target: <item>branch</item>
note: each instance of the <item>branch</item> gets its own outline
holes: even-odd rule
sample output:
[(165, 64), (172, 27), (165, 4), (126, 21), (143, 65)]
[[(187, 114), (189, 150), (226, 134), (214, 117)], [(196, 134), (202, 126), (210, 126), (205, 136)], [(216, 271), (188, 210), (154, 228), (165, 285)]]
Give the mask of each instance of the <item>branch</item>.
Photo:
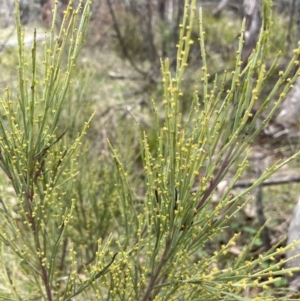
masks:
[(154, 42), (154, 38), (152, 24), (153, 24), (152, 11), (151, 7), (152, 5), (151, 0), (147, 0), (146, 3), (146, 7), (148, 12), (147, 15), (147, 34), (145, 38), (145, 43), (149, 42), (151, 48), (149, 53), (151, 62), (155, 62), (158, 67), (159, 65), (159, 58)]
[(147, 72), (145, 72), (142, 70), (137, 66), (132, 58), (129, 53), (122, 35), (121, 32), (120, 27), (115, 14), (114, 10), (112, 6), (111, 0), (106, 0), (110, 12), (111, 18), (112, 16), (113, 26), (115, 31), (121, 47), (123, 54), (125, 57), (130, 63), (135, 70), (139, 73), (146, 78), (150, 78), (151, 81), (154, 81)]
[(165, 248), (163, 254), (156, 270), (154, 274), (152, 274), (146, 291), (142, 299), (142, 301), (148, 301), (149, 299), (150, 294), (155, 285), (155, 283), (163, 267), (167, 260), (168, 256), (172, 243), (172, 239), (170, 238), (168, 238), (166, 242)]
[[(300, 175), (296, 175), (298, 176), (291, 176), (283, 177), (272, 179), (267, 180), (260, 184), (263, 186), (270, 186), (275, 185), (288, 184), (292, 182), (300, 182)], [(242, 180), (238, 181), (234, 184), (232, 188), (246, 188), (252, 186), (255, 182), (257, 180), (250, 180), (246, 179), (248, 180)], [(191, 189), (191, 193), (197, 192), (197, 191), (201, 188), (198, 186)]]
[(292, 28), (294, 17), (296, 6), (296, 0), (293, 0), (292, 3), (291, 7), (290, 8), (290, 12), (289, 21), (287, 37), (288, 48), (288, 50), (291, 43), (291, 34)]
[(73, 296), (74, 297), (78, 295), (85, 289), (89, 286), (96, 280), (100, 277), (106, 274), (106, 273), (110, 267), (113, 263), (118, 253), (115, 253), (112, 258), (110, 262), (100, 271), (95, 273), (91, 278), (82, 283), (82, 285), (70, 296), (69, 296), (63, 300), (66, 301), (73, 300)]
[[(269, 251), (271, 248), (271, 241), (268, 228), (266, 225), (266, 220), (264, 212), (263, 199), (263, 192), (262, 185), (259, 185), (257, 189), (256, 198), (256, 208), (259, 225), (262, 229), (261, 237), (263, 242), (265, 252)], [(256, 171), (258, 179), (262, 174), (260, 167), (261, 163), (259, 159), (256, 163)]]
[(221, 0), (218, 5), (213, 11), (213, 16), (215, 17), (219, 16), (221, 12), (227, 5), (230, 0)]
[[(206, 190), (204, 194), (199, 202), (196, 207), (196, 212), (198, 212), (212, 193), (219, 183), (222, 178), (226, 173), (226, 169), (228, 168), (230, 160), (231, 153), (234, 147), (234, 145), (232, 145), (229, 150), (219, 169), (217, 173), (211, 181), (209, 186)], [(195, 192), (193, 189), (192, 190), (192, 192)]]
[[(300, 182), (300, 175), (296, 175), (298, 176), (290, 176), (271, 179), (265, 181), (260, 185), (264, 186), (268, 186), (284, 184), (288, 184), (292, 182)], [(233, 188), (244, 188), (252, 186), (254, 184), (255, 180), (240, 180), (242, 181), (238, 181), (234, 184)]]

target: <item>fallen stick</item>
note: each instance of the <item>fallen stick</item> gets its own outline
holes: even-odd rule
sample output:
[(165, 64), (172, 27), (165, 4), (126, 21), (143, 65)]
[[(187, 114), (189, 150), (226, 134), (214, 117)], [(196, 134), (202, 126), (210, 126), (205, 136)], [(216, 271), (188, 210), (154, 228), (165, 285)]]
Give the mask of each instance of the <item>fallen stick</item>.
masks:
[[(300, 175), (296, 175), (298, 176), (281, 177), (279, 178), (269, 179), (260, 184), (263, 186), (267, 186), (284, 184), (288, 184), (292, 182), (300, 182)], [(233, 188), (246, 188), (252, 186), (255, 182), (257, 180), (239, 180), (241, 181), (237, 181), (233, 186)], [(198, 186), (193, 188), (192, 188), (191, 192), (195, 192), (199, 190), (201, 188)]]

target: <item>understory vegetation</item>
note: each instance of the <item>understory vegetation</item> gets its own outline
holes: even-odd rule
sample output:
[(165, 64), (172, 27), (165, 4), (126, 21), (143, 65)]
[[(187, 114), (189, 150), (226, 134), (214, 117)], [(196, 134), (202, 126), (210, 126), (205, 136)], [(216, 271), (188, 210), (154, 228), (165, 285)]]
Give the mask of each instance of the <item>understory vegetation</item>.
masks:
[[(297, 167), (300, 153), (297, 142), (288, 139), (280, 143), (262, 134), (299, 76), (299, 47), (288, 53), (278, 54), (279, 50), (284, 50), (283, 33), (277, 29), (285, 21), (276, 15), (278, 22), (273, 23), (271, 1), (262, 1), (263, 22), (259, 40), (246, 65), (241, 60), (245, 23), (234, 22), (225, 33), (226, 16), (217, 23), (198, 7), (195, 0), (186, 0), (178, 32), (175, 61), (167, 56), (159, 60), (160, 74), (155, 71), (148, 78), (138, 71), (158, 62), (138, 56), (135, 68), (117, 55), (119, 48), (114, 43), (100, 48), (93, 38), (94, 27), (89, 31), (91, 3), (68, 4), (59, 30), (56, 20), (57, 6), (54, 10), (53, 24), (40, 43), (37, 38), (45, 29), (23, 30), (16, 0), (16, 34), (19, 47), (5, 49), (1, 90), (0, 149), (0, 300), (125, 300), (189, 300), (297, 300), (299, 293), (287, 291), (287, 279), (300, 268), (286, 268), (285, 252), (296, 244), (285, 246), (287, 220), (298, 192), (296, 186), (262, 188), (265, 181)], [(263, 199), (264, 213), (258, 215), (254, 197)], [(31, 47), (26, 47), (25, 36), (34, 36)], [(133, 54), (141, 45), (135, 44), (130, 50)]]

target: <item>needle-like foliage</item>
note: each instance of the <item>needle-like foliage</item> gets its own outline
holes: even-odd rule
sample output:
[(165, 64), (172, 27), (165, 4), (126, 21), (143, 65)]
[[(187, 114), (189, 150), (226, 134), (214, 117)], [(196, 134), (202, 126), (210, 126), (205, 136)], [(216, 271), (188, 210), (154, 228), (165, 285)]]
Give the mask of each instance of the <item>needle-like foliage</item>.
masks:
[[(73, 180), (77, 172), (75, 152), (89, 125), (90, 120), (83, 126), (83, 130), (71, 144), (66, 144), (64, 137), (69, 129), (63, 127), (61, 113), (68, 101), (67, 92), (72, 83), (77, 58), (83, 44), (90, 15), (90, 1), (84, 5), (80, 2), (76, 8), (72, 8), (73, 3), (69, 1), (59, 33), (55, 28), (57, 6), (54, 10), (53, 24), (49, 35), (46, 34), (43, 44), (44, 52), (43, 61), (37, 54), (36, 30), (34, 36), (30, 59), (24, 45), (24, 33), (20, 24), (19, 2), (15, 0), (16, 10), (17, 33), (19, 44), (18, 51), (19, 63), (17, 67), (19, 82), (18, 92), (12, 94), (8, 87), (1, 101), (0, 140), (0, 165), (14, 191), (17, 202), (13, 211), (10, 203), (2, 201), (0, 235), (3, 252), (13, 253), (20, 258), (19, 267), (24, 279), (22, 285), (18, 276), (12, 278), (12, 271), (7, 262), (3, 261), (4, 278), (11, 286), (0, 291), (0, 300), (11, 300), (11, 289), (14, 294), (14, 300), (28, 300), (33, 297), (45, 300), (69, 300), (87, 287), (108, 269), (97, 270), (86, 276), (84, 281), (79, 280), (74, 262), (65, 270), (61, 270), (58, 258), (61, 258), (62, 240), (71, 218), (76, 199), (72, 197)], [(28, 294), (24, 295), (24, 289), (18, 292), (20, 286), (28, 286)], [(71, 245), (69, 255), (71, 259), (76, 253)], [(44, 72), (39, 74), (43, 65)]]
[[(43, 60), (39, 58), (36, 38), (33, 43), (30, 60), (24, 46), (24, 34), (20, 25), (18, 8), (16, 14), (19, 41), (18, 92), (13, 94), (8, 87), (1, 99), (0, 140), (0, 166), (7, 179), (7, 185), (13, 188), (15, 199), (1, 198), (0, 238), (1, 242), (0, 277), (7, 285), (0, 284), (0, 300), (7, 300), (136, 300), (146, 301), (153, 300), (247, 300), (246, 293), (252, 290), (257, 300), (283, 300), (273, 289), (274, 283), (299, 268), (284, 268), (285, 260), (280, 259), (291, 246), (284, 248), (275, 246), (266, 253), (250, 258), (251, 243), (224, 265), (224, 260), (240, 236), (237, 232), (227, 243), (209, 253), (207, 245), (212, 243), (247, 202), (251, 191), (281, 167), (298, 156), (300, 152), (285, 161), (279, 161), (262, 173), (252, 186), (232, 196), (232, 188), (248, 167), (252, 143), (270, 119), (299, 75), (299, 71), (291, 77), (292, 69), (297, 66), (300, 49), (295, 49), (293, 58), (285, 71), (279, 71), (277, 83), (266, 97), (262, 92), (267, 81), (276, 70), (277, 61), (267, 70), (265, 63), (271, 26), (271, 2), (266, 0), (263, 5), (264, 19), (259, 41), (246, 67), (242, 66), (243, 28), (240, 36), (235, 68), (230, 75), (226, 71), (220, 81), (216, 76), (211, 86), (205, 51), (205, 34), (203, 30), (201, 10), (196, 10), (196, 0), (186, 0), (177, 49), (176, 71), (170, 71), (169, 60), (161, 61), (163, 98), (153, 100), (154, 131), (150, 139), (137, 122), (136, 129), (139, 134), (140, 156), (142, 164), (143, 198), (138, 198), (135, 193), (128, 168), (116, 149), (114, 142), (108, 142), (114, 166), (100, 158), (95, 159), (86, 149), (76, 152), (91, 122), (87, 122), (73, 142), (68, 135), (68, 128), (64, 128), (62, 109), (71, 106), (68, 94), (75, 78), (76, 60), (83, 44), (90, 13), (90, 2), (72, 9), (72, 2), (68, 5), (60, 30), (56, 36), (55, 10), (50, 35), (45, 37)], [(199, 45), (202, 66), (195, 80), (196, 84), (191, 99), (184, 97), (183, 87), (189, 62), (189, 50), (194, 43)], [(211, 203), (216, 187), (225, 177), (231, 180), (216, 204)], [(199, 12), (199, 41), (192, 40), (192, 31)], [(188, 115), (181, 110), (183, 101), (189, 110)], [(231, 84), (226, 88), (226, 81), (231, 78)], [(9, 265), (9, 259), (14, 260), (14, 266)], [(252, 109), (261, 103), (258, 111)], [(263, 122), (256, 122), (263, 117)]]
[[(283, 248), (274, 249), (251, 260), (246, 259), (251, 245), (224, 268), (219, 267), (223, 259), (239, 237), (238, 233), (226, 244), (212, 255), (205, 253), (205, 246), (216, 239), (218, 235), (248, 200), (247, 195), (278, 169), (300, 154), (299, 152), (287, 160), (277, 162), (257, 179), (252, 186), (233, 197), (230, 193), (234, 184), (243, 174), (249, 164), (248, 157), (251, 150), (251, 144), (268, 122), (299, 75), (299, 72), (290, 78), (292, 68), (300, 63), (297, 60), (299, 49), (294, 50), (295, 54), (286, 70), (279, 73), (277, 82), (267, 97), (261, 102), (261, 93), (267, 80), (274, 71), (277, 62), (267, 71), (264, 63), (268, 49), (268, 42), (271, 18), (271, 5), (269, 1), (264, 1), (264, 21), (258, 43), (246, 67), (242, 68), (241, 55), (243, 44), (243, 28), (239, 41), (235, 69), (232, 73), (231, 86), (225, 91), (225, 81), (229, 76), (225, 71), (221, 84), (216, 76), (212, 89), (209, 85), (209, 68), (206, 64), (205, 41), (200, 8), (199, 41), (192, 41), (191, 34), (196, 13), (196, 1), (186, 1), (180, 33), (177, 56), (177, 69), (173, 75), (170, 69), (168, 60), (162, 61), (162, 79), (164, 90), (164, 99), (153, 101), (154, 114), (156, 118), (156, 149), (150, 151), (147, 133), (140, 133), (141, 150), (146, 178), (146, 198), (142, 205), (138, 206), (134, 203), (121, 161), (114, 152), (115, 161), (119, 169), (119, 184), (122, 215), (125, 233), (120, 243), (123, 253), (119, 255), (119, 264), (112, 265), (109, 281), (116, 284), (111, 289), (111, 300), (121, 299), (125, 293), (124, 300), (244, 300), (243, 296), (246, 290), (252, 287), (262, 288), (261, 294), (265, 298), (273, 298), (268, 290), (268, 286), (292, 271), (284, 268), (284, 260), (274, 263), (263, 269), (264, 264), (286, 252)], [(202, 60), (201, 74), (189, 104), (189, 116), (183, 115), (180, 109), (183, 98), (182, 88), (188, 63), (190, 45), (199, 42)], [(212, 197), (218, 185), (231, 170), (235, 170), (227, 189), (213, 208), (211, 204)], [(259, 100), (262, 104), (255, 114), (252, 109)], [(198, 89), (203, 89), (203, 99), (198, 99)], [(161, 102), (164, 108), (163, 122), (161, 122)], [(257, 119), (265, 116), (264, 121), (258, 126)], [(122, 273), (122, 277), (115, 278)]]

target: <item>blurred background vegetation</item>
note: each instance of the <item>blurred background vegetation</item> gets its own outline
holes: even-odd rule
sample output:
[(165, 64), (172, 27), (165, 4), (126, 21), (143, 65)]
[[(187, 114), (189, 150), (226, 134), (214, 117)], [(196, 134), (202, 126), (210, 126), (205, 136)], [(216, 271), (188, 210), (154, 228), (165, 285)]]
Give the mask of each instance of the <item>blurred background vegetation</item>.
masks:
[[(84, 150), (77, 154), (79, 170), (78, 183), (73, 193), (78, 202), (75, 208), (73, 223), (64, 242), (64, 247), (68, 249), (68, 236), (76, 245), (78, 261), (82, 264), (93, 261), (99, 237), (105, 239), (117, 224), (115, 217), (118, 213), (117, 188), (113, 180), (116, 172), (107, 143), (108, 138), (122, 159), (125, 170), (131, 171), (129, 177), (137, 201), (143, 201), (145, 192), (139, 149), (138, 134), (134, 126), (137, 121), (152, 139), (153, 127), (151, 99), (162, 99), (162, 88), (160, 70), (161, 59), (168, 58), (174, 71), (176, 67), (176, 44), (178, 40), (178, 30), (183, 10), (184, 0), (94, 0), (92, 6), (92, 16), (86, 41), (77, 65), (76, 76), (68, 93), (69, 107), (64, 109), (62, 128), (68, 130), (64, 138), (73, 140), (96, 109), (95, 116), (83, 144)], [(249, 243), (266, 220), (269, 220), (267, 231), (256, 240), (251, 254), (257, 254), (275, 244), (286, 236), (293, 209), (300, 195), (299, 183), (300, 177), (298, 161), (294, 161), (272, 177), (268, 184), (258, 189), (252, 200), (231, 224), (227, 231), (219, 235), (219, 240), (214, 242), (215, 246), (208, 245), (206, 250), (213, 250), (227, 241), (237, 230), (242, 232), (237, 246), (230, 251), (229, 257), (238, 254), (243, 246)], [(206, 42), (207, 65), (211, 74), (210, 82), (212, 88), (215, 75), (219, 75), (218, 80), (222, 80), (224, 70), (228, 71), (227, 81), (230, 85), (230, 71), (234, 69), (239, 35), (247, 1), (210, 1), (198, 1), (198, 6), (203, 8), (203, 20)], [(299, 140), (297, 134), (290, 135), (286, 124), (280, 124), (274, 120), (259, 137), (252, 146), (251, 162), (243, 181), (238, 182), (232, 193), (255, 180), (262, 169), (272, 165), (276, 160), (287, 157), (299, 149)], [(299, 39), (300, 9), (299, 1), (273, 0), (273, 27), (270, 33), (269, 58), (265, 63), (267, 70), (280, 51), (276, 75), (285, 68)], [(0, 89), (2, 94), (6, 86), (17, 88), (17, 44), (13, 0), (3, 0), (0, 4)], [(33, 28), (37, 28), (37, 38), (40, 44), (51, 23), (51, 1), (21, 0), (21, 19), (26, 32), (25, 43), (28, 47), (28, 56), (32, 42)], [(199, 80), (199, 70), (202, 65), (199, 47), (196, 42), (192, 47), (189, 62), (190, 68), (185, 78), (185, 93), (186, 101), (181, 102), (183, 112), (187, 111), (194, 86)], [(14, 206), (14, 195), (7, 182), (1, 178), (0, 200), (10, 200), (12, 210), (18, 210)], [(225, 187), (220, 186), (215, 196), (215, 203)], [(61, 0), (59, 22), (66, 4)], [(272, 77), (266, 87), (266, 92), (272, 90)], [(195, 28), (194, 41), (198, 40), (198, 33)], [(62, 255), (62, 265), (68, 260)], [(300, 125), (295, 121), (296, 133)], [(9, 253), (5, 260), (10, 261)], [(203, 96), (199, 93), (199, 100)], [(285, 286), (284, 282), (279, 285)]]

